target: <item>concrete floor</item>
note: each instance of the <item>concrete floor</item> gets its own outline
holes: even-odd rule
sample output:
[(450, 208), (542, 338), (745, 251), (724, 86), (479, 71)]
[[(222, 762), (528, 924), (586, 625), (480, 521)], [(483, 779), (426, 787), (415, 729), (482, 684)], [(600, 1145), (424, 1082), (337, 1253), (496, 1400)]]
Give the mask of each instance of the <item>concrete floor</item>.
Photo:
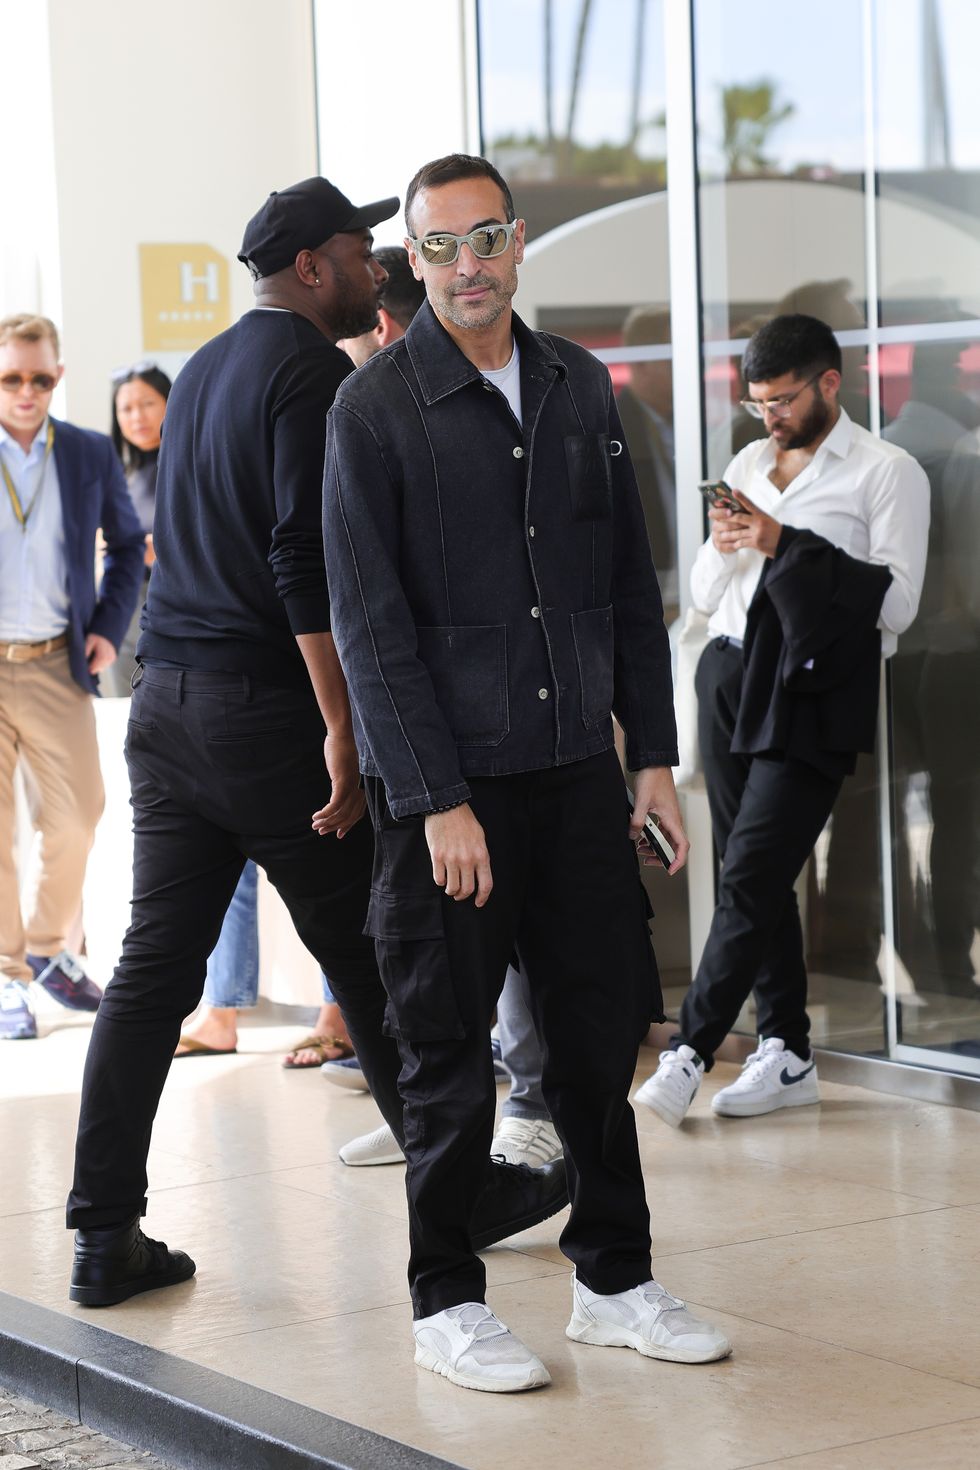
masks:
[(652, 1214), (657, 1278), (721, 1326), (736, 1344), (730, 1361), (703, 1367), (674, 1366), (568, 1342), (569, 1268), (556, 1247), (561, 1217), (487, 1253), (491, 1305), (548, 1363), (555, 1385), (535, 1394), (506, 1397), (465, 1392), (413, 1367), (405, 1274), (406, 1240), (402, 1167), (349, 1170), (336, 1159), (338, 1145), (379, 1121), (371, 1099), (339, 1091), (318, 1074), (283, 1072), (278, 1056), (302, 1030), (261, 1013), (243, 1034), (238, 1056), (180, 1062), (172, 1070), (155, 1129), (147, 1230), (194, 1255), (199, 1275), (185, 1285), (92, 1314), (68, 1305), (66, 1293), (71, 1244), (63, 1219), (88, 1024), (45, 1004), (41, 1041), (0, 1047), (0, 1288), (480, 1470), (532, 1464), (540, 1470), (589, 1470), (605, 1461), (620, 1467), (792, 1467), (796, 1470), (975, 1470), (980, 1463), (980, 1288), (976, 1260), (980, 1213), (980, 1115), (824, 1083), (824, 1105), (751, 1120), (715, 1120), (707, 1100), (736, 1070), (721, 1063), (707, 1080), (684, 1127), (673, 1132), (644, 1109), (638, 1123)]

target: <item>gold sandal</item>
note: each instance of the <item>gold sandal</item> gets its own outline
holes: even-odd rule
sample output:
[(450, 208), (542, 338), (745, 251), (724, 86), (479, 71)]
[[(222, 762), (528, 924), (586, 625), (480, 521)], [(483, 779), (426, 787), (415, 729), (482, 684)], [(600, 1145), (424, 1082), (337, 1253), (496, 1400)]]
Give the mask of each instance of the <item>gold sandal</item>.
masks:
[[(312, 1033), (294, 1046), (284, 1059), (282, 1065), (286, 1070), (306, 1070), (321, 1066), (324, 1061), (346, 1059), (354, 1056), (354, 1050), (348, 1040), (332, 1035), (322, 1036)], [(316, 1052), (316, 1060), (300, 1062), (289, 1059), (304, 1051)], [(339, 1056), (326, 1056), (327, 1051), (339, 1051)]]

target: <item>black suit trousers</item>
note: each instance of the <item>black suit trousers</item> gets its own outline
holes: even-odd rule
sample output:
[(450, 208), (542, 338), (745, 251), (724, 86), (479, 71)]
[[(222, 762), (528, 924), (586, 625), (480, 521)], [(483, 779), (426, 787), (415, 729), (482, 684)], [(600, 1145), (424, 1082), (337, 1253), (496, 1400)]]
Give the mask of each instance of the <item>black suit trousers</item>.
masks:
[(731, 749), (743, 677), (742, 650), (722, 638), (707, 645), (695, 675), (699, 706), (699, 734), (715, 843), (721, 863), (716, 907), (702, 957), (680, 1012), (679, 1039), (693, 1047), (710, 1068), (715, 1051), (731, 1030), (746, 999), (755, 991), (760, 1036), (782, 1038), (788, 1048), (805, 1058), (809, 1053), (809, 1019), (806, 1012), (807, 984), (803, 936), (794, 885), (831, 812), (843, 781), (798, 761), (734, 755)]
[(264, 867), (289, 909), (298, 934), (329, 978), (375, 1100), (400, 1139), (403, 1111), (396, 1087), (400, 1063), (395, 1043), (381, 1034), (385, 1000), (371, 940), (363, 936), (373, 854), (373, 835), (366, 817), (343, 838), (316, 836), (310, 819), (330, 793), (323, 758), (324, 727), (311, 687), (274, 687), (246, 676), (147, 666), (134, 692), (125, 749), (131, 781), (135, 836), (132, 919), (119, 962), (95, 1019), (84, 1075), (73, 1187), (68, 1202), (68, 1225), (81, 1228), (117, 1224), (145, 1211), (146, 1163), (153, 1121), (183, 1021), (201, 999), (209, 956), (247, 857)]

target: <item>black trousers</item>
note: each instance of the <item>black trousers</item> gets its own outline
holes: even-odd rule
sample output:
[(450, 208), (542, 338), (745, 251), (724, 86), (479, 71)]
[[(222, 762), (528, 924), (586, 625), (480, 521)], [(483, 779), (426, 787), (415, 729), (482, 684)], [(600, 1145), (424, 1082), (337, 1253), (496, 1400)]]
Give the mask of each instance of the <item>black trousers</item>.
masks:
[(381, 1033), (385, 1001), (372, 942), (363, 936), (374, 844), (370, 825), (365, 818), (342, 839), (315, 836), (309, 821), (330, 791), (322, 757), (324, 726), (311, 688), (276, 688), (242, 676), (146, 667), (133, 695), (126, 747), (132, 790), (135, 835), (132, 918), (119, 962), (96, 1016), (84, 1072), (74, 1178), (67, 1214), (69, 1227), (112, 1225), (145, 1211), (146, 1164), (151, 1128), (183, 1020), (203, 993), (207, 962), (246, 858), (261, 864), (284, 899), (302, 941), (328, 975), (376, 1102), (399, 1138), (402, 1133), (398, 1048)]
[(794, 884), (830, 814), (844, 778), (828, 776), (799, 761), (737, 756), (730, 751), (743, 677), (741, 650), (722, 639), (707, 645), (695, 675), (699, 706), (699, 734), (715, 842), (722, 865), (715, 912), (698, 969), (680, 1011), (680, 1040), (695, 1048), (710, 1069), (715, 1051), (732, 1028), (744, 1001), (755, 991), (760, 1036), (783, 1038), (786, 1046), (804, 1058), (809, 1055), (809, 1021), (806, 1010), (807, 982), (802, 931)]
[(495, 888), (484, 908), (449, 899), (434, 885), (422, 817), (396, 821), (390, 815), (380, 780), (366, 781), (377, 841), (370, 923), (389, 1000), (387, 1023), (401, 1050), (411, 1248), (409, 1275), (416, 1316), (425, 1316), (461, 1302), (485, 1298), (485, 1268), (472, 1251), (467, 1223), (481, 1184), (493, 1126), (496, 1093), (486, 1032), (514, 949), (529, 982), (531, 1004), (543, 1051), (543, 1094), (565, 1149), (572, 1214), (559, 1243), (588, 1286), (601, 1293), (618, 1293), (651, 1277), (649, 1222), (632, 1111), (627, 1098), (640, 1043), (652, 1019), (662, 1016), (659, 982), (648, 927), (649, 911), (628, 829), (623, 777), (614, 751), (570, 765), (516, 775), (470, 779), (472, 807), (487, 837)]

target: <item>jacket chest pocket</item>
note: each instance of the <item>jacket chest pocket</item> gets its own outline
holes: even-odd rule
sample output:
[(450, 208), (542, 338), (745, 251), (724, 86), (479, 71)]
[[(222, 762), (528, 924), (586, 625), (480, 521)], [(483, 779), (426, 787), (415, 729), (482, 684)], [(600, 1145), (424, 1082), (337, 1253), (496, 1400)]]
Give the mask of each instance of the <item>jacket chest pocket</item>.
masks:
[(572, 517), (576, 520), (605, 519), (611, 517), (612, 499), (612, 474), (609, 435), (605, 434), (590, 433), (564, 436), (564, 447)]
[(509, 734), (506, 625), (471, 626), (417, 627), (418, 652), (431, 677), (437, 701), (450, 726), (457, 743), (470, 746), (496, 746)]

